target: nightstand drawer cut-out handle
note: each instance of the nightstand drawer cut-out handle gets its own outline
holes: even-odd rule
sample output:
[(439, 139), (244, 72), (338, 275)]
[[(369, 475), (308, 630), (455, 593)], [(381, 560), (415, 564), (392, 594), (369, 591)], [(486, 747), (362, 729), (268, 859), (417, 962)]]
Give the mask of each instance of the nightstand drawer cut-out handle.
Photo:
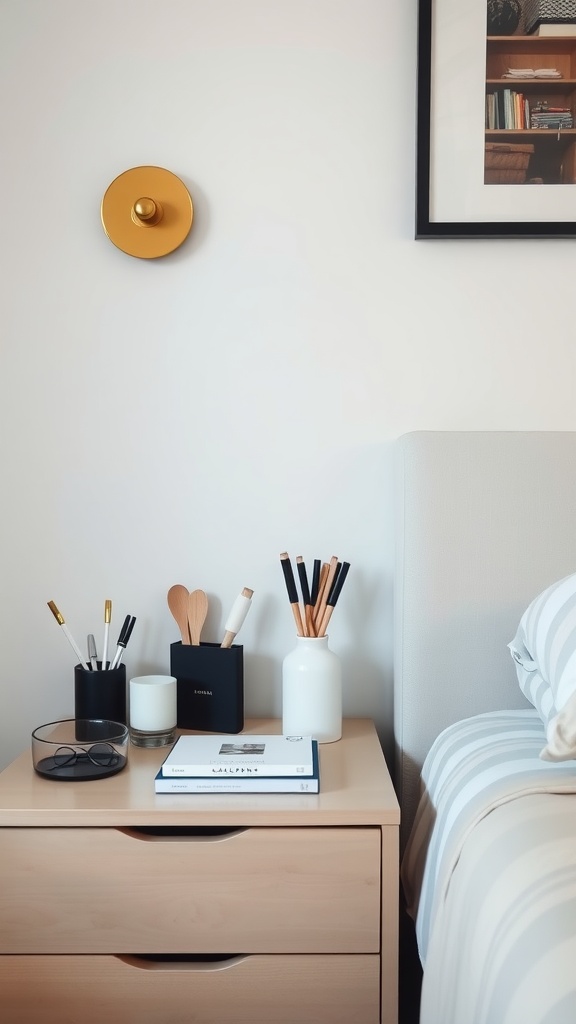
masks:
[(153, 971), (182, 971), (211, 973), (234, 967), (250, 959), (249, 954), (231, 954), (221, 955), (215, 954), (181, 955), (175, 954), (171, 956), (158, 956), (118, 955), (114, 958), (137, 969)]
[(226, 841), (240, 835), (249, 830), (245, 828), (236, 828), (193, 826), (180, 827), (122, 828), (117, 830), (130, 838), (146, 842), (186, 842), (201, 843)]

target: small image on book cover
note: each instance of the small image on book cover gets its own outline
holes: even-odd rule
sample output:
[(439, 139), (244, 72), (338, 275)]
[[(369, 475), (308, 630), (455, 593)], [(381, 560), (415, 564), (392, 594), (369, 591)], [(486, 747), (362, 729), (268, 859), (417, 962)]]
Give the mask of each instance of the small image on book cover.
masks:
[(219, 755), (263, 755), (266, 747), (266, 743), (223, 743), (220, 748)]

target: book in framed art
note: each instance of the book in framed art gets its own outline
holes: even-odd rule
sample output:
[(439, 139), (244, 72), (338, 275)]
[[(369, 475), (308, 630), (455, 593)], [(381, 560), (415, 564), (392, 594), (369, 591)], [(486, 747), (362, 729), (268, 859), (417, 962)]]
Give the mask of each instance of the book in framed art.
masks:
[[(550, 36), (527, 32), (522, 5), (515, 29), (511, 21), (502, 36), (495, 21), (488, 22), (486, 0), (419, 0), (417, 158), (416, 238), (545, 238), (576, 237), (576, 35)], [(512, 5), (512, 0), (500, 0), (498, 9)]]

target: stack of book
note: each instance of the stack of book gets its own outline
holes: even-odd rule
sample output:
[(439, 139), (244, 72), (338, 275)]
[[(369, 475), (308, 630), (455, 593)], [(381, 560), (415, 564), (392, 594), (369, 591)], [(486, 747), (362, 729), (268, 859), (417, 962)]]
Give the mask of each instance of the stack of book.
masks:
[(558, 107), (549, 106), (546, 102), (542, 102), (533, 106), (531, 112), (531, 129), (569, 129), (573, 127), (573, 116), (570, 108)]
[(213, 734), (198, 736), (180, 736), (166, 758), (155, 778), (155, 793), (318, 793), (320, 789), (318, 747), (317, 741), (308, 736), (251, 735), (234, 737)]

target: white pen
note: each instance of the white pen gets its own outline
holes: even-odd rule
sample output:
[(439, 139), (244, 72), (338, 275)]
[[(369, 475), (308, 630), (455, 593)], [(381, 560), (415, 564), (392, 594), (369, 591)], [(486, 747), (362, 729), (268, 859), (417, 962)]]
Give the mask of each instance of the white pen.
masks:
[(253, 590), (245, 587), (234, 603), (231, 610), (225, 625), (225, 635), (220, 648), (229, 648), (234, 638), (240, 630), (243, 624), (250, 607), (253, 594)]
[(81, 651), (66, 626), (64, 618), (53, 601), (48, 601), (48, 606), (52, 612), (56, 620), (62, 629), (67, 639), (75, 653), (81, 665), (88, 667), (90, 667), (89, 664), (85, 661)]
[(109, 629), (111, 618), (112, 603), (109, 599), (105, 600), (104, 621), (104, 633), (103, 650), (101, 666), (104, 671), (107, 667), (108, 647), (109, 633)]
[(98, 667), (97, 662), (97, 651), (96, 647), (95, 638), (93, 634), (89, 634), (87, 638), (87, 642), (88, 656), (91, 667), (93, 671), (97, 671)]

